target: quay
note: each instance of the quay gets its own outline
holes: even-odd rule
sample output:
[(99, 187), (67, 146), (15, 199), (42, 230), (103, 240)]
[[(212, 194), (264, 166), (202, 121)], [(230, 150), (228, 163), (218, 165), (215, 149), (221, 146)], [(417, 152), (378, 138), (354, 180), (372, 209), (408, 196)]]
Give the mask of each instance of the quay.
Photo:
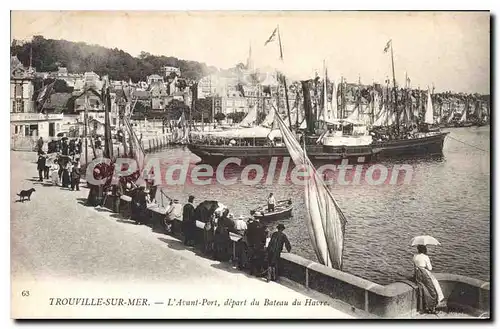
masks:
[[(151, 231), (150, 227), (133, 225), (127, 220), (109, 211), (84, 206), (88, 191), (83, 182), (81, 191), (71, 191), (36, 181), (36, 152), (11, 152), (11, 166), (16, 169), (11, 172), (11, 265), (12, 317), (33, 318), (51, 317), (104, 318), (304, 318), (344, 319), (359, 316), (351, 312), (349, 305), (325, 297), (291, 282), (268, 283), (236, 270), (228, 264), (221, 263), (198, 256), (195, 250), (185, 247), (179, 239)], [(119, 307), (91, 307), (87, 306), (69, 307), (50, 305), (50, 298), (100, 298), (147, 298), (152, 306), (139, 308)], [(220, 307), (200, 306), (167, 307), (169, 300), (208, 300), (217, 299), (221, 304), (229, 300), (238, 302), (247, 300), (247, 306)], [(323, 305), (274, 307), (264, 306), (265, 300), (274, 301), (286, 301), (290, 304), (296, 299), (328, 302), (329, 306)], [(19, 190), (36, 188), (30, 202), (16, 202)], [(254, 298), (262, 302), (258, 307), (249, 305)], [(27, 290), (31, 296), (23, 297)]]
[[(122, 282), (129, 291), (142, 290), (139, 286), (147, 283), (161, 294), (164, 303), (180, 302), (174, 291), (186, 301), (210, 302), (217, 295), (234, 307), (212, 309), (207, 313), (200, 309), (185, 307), (176, 309), (175, 313), (165, 313), (163, 317), (178, 317), (183, 313), (185, 317), (294, 318), (417, 318), (417, 291), (410, 281), (397, 282), (383, 286), (344, 272), (338, 271), (290, 253), (283, 253), (280, 266), (281, 276), (278, 283), (269, 283), (236, 270), (230, 264), (213, 261), (199, 256), (198, 251), (185, 247), (178, 238), (160, 233), (159, 227), (164, 210), (153, 204), (149, 209), (149, 226), (130, 225), (130, 199), (122, 195), (119, 214), (111, 212), (112, 196), (108, 196), (104, 209), (87, 208), (83, 205), (89, 191), (84, 187), (78, 192), (26, 181), (27, 172), (35, 174), (35, 152), (11, 152), (13, 171), (11, 175), (11, 194), (14, 201), (17, 191), (35, 186), (36, 190), (31, 202), (13, 204), (11, 213), (12, 265), (13, 294), (28, 282), (52, 282), (79, 279), (68, 289), (83, 289), (92, 281), (107, 291), (115, 284)], [(449, 312), (477, 317), (490, 317), (490, 283), (454, 274), (436, 273), (444, 294)], [(263, 303), (257, 309), (250, 305), (252, 298), (261, 299)], [(134, 317), (134, 312), (119, 310), (124, 317)], [(294, 300), (303, 300), (301, 308), (291, 305)], [(238, 241), (239, 236), (231, 234), (232, 242)], [(85, 311), (78, 311), (79, 317), (89, 314)], [(43, 316), (42, 307), (34, 316)], [(279, 306), (287, 300), (288, 306)], [(107, 310), (102, 316), (110, 317)], [(159, 317), (155, 312), (150, 316)], [(114, 287), (118, 294), (120, 288)]]

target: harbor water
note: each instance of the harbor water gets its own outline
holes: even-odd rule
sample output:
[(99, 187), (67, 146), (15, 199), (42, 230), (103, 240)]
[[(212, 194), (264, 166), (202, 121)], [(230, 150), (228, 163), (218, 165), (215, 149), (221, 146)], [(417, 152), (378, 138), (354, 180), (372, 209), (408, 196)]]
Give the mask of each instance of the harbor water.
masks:
[[(410, 246), (411, 238), (418, 235), (431, 235), (441, 242), (441, 246), (430, 246), (428, 251), (435, 271), (464, 275), (490, 282), (490, 126), (449, 129), (450, 134), (445, 140), (443, 156), (438, 158), (401, 160), (381, 163), (389, 168), (395, 164), (407, 164), (413, 167), (412, 179), (407, 183), (372, 185), (366, 183), (345, 185), (335, 184), (330, 187), (348, 221), (346, 226), (343, 270), (380, 284), (386, 284), (410, 277), (413, 273), (412, 257), (416, 248)], [(228, 206), (235, 216), (243, 215), (248, 216), (250, 210), (265, 203), (269, 193), (274, 192), (277, 200), (290, 198), (294, 206), (292, 218), (278, 222), (269, 222), (269, 229), (273, 230), (278, 223), (283, 223), (292, 245), (292, 252), (309, 259), (318, 261), (311, 246), (305, 222), (304, 187), (287, 181), (284, 185), (267, 185), (263, 183), (252, 185), (236, 184), (222, 185), (214, 179), (212, 183), (203, 186), (192, 184), (170, 184), (162, 186), (162, 190), (169, 198), (176, 198), (184, 203), (191, 194), (196, 197), (195, 204), (205, 200), (217, 200)], [(200, 159), (184, 147), (174, 147), (147, 156), (157, 158), (162, 162), (162, 171), (168, 170), (169, 166), (189, 161), (189, 167), (193, 168)], [(167, 206), (168, 199), (158, 192), (157, 201)]]

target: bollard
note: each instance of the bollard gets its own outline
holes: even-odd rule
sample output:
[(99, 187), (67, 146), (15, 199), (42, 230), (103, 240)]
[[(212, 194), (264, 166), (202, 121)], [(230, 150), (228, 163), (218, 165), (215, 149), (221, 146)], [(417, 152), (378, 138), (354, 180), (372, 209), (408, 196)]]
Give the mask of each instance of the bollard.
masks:
[(151, 140), (148, 140), (149, 146), (149, 151), (151, 151)]

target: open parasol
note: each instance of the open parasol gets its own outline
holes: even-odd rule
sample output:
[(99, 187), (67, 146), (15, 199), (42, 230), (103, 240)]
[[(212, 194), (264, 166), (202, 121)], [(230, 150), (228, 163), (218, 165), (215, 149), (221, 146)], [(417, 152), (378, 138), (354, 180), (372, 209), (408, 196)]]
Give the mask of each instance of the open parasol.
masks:
[(420, 236), (414, 237), (411, 243), (412, 246), (419, 245), (440, 245), (440, 242), (436, 239), (434, 237), (427, 235), (423, 235), (425, 236)]

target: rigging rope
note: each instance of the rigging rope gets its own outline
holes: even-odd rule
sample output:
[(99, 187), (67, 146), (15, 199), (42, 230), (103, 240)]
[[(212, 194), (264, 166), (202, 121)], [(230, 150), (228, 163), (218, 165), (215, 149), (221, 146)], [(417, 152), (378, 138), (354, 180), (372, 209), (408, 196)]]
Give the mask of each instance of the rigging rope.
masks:
[(486, 150), (478, 147), (474, 145), (468, 143), (453, 137), (449, 135), (448, 134), (448, 138), (450, 138), (458, 142), (463, 143), (463, 144), (477, 149), (484, 152), (488, 153), (490, 152)]

